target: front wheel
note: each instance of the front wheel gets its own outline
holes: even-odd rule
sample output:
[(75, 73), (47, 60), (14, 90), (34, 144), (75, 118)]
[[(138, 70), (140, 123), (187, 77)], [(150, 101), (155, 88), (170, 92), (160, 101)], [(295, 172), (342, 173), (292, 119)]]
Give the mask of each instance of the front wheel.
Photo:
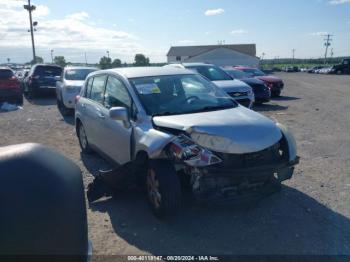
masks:
[(281, 94), (281, 90), (277, 90), (273, 92), (272, 91), (272, 96), (277, 97), (279, 97)]
[(162, 160), (151, 160), (147, 171), (146, 186), (147, 193), (149, 202), (154, 213), (158, 218), (162, 218), (170, 216), (176, 214), (180, 208), (181, 204), (181, 188), (179, 179), (173, 166), (170, 161)]

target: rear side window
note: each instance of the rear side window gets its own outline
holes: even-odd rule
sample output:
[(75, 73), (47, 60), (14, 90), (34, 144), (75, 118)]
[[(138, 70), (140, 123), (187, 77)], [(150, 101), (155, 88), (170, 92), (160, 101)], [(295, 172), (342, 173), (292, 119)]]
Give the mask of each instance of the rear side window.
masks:
[(107, 84), (106, 83), (105, 101), (104, 103), (106, 108), (119, 107), (125, 107), (129, 109), (130, 111), (131, 107), (132, 101), (126, 88), (122, 82), (116, 78), (114, 77), (108, 77)]
[(9, 79), (13, 77), (14, 75), (12, 71), (10, 70), (4, 69), (6, 70), (0, 70), (0, 79)]
[(90, 95), (90, 99), (95, 101), (101, 104), (103, 104), (104, 99), (104, 92), (106, 76), (95, 76), (92, 85)]
[(61, 76), (62, 72), (62, 68), (58, 67), (50, 66), (39, 66), (35, 68), (34, 75), (43, 76), (51, 76), (49, 77)]

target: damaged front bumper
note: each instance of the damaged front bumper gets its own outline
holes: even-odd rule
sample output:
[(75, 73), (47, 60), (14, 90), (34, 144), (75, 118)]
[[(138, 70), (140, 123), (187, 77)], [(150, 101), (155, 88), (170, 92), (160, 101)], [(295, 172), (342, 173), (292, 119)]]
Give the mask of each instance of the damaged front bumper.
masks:
[(237, 169), (226, 169), (221, 167), (211, 166), (203, 168), (197, 170), (197, 174), (193, 176), (192, 190), (196, 199), (200, 201), (210, 202), (211, 201), (229, 201), (260, 195), (266, 192), (266, 189), (269, 189), (274, 186), (280, 187), (280, 183), (291, 178), (294, 170), (294, 166), (299, 163), (299, 157), (297, 157), (292, 161), (286, 162), (282, 162), (278, 164), (273, 164)]

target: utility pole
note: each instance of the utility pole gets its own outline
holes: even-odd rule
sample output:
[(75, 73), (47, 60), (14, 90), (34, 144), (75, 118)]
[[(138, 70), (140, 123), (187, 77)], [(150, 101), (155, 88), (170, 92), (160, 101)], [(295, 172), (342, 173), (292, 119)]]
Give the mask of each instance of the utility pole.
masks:
[(292, 61), (293, 65), (295, 62), (295, 53), (296, 49), (293, 48), (292, 51), (292, 57), (293, 61), (292, 59), (293, 63)]
[(29, 12), (30, 28), (31, 36), (32, 46), (33, 58), (33, 62), (36, 63), (36, 59), (35, 48), (33, 27), (32, 16), (32, 10), (33, 12), (36, 8), (36, 6), (32, 5), (31, 6), (30, 0), (28, 0), (28, 5), (25, 5), (23, 6), (25, 10), (27, 10)]
[(54, 50), (52, 48), (51, 50), (50, 53), (51, 51), (51, 55), (52, 65), (54, 62), (53, 54)]
[(330, 38), (334, 35), (327, 34), (324, 39), (325, 43), (324, 44), (326, 48), (325, 51), (324, 60), (324, 64), (328, 63), (327, 62), (327, 59), (328, 49), (331, 44), (332, 38)]
[(108, 59), (109, 57), (110, 59), (110, 52), (108, 51), (106, 51)]
[(87, 64), (87, 59), (86, 52), (84, 52), (85, 62), (86, 66)]

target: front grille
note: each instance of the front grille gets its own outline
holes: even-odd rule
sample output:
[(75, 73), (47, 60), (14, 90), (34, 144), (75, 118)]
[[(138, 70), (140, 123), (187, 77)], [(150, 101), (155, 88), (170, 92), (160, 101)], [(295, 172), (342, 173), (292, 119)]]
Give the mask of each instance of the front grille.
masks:
[(248, 94), (248, 92), (232, 92), (228, 93), (231, 97), (236, 98), (243, 96), (247, 96)]
[(245, 154), (231, 154), (215, 152), (215, 154), (223, 160), (220, 164), (223, 168), (238, 169), (248, 167), (257, 167), (272, 164), (282, 160), (282, 157), (280, 153), (280, 143), (276, 143), (276, 144), (268, 148), (258, 152), (249, 153)]

